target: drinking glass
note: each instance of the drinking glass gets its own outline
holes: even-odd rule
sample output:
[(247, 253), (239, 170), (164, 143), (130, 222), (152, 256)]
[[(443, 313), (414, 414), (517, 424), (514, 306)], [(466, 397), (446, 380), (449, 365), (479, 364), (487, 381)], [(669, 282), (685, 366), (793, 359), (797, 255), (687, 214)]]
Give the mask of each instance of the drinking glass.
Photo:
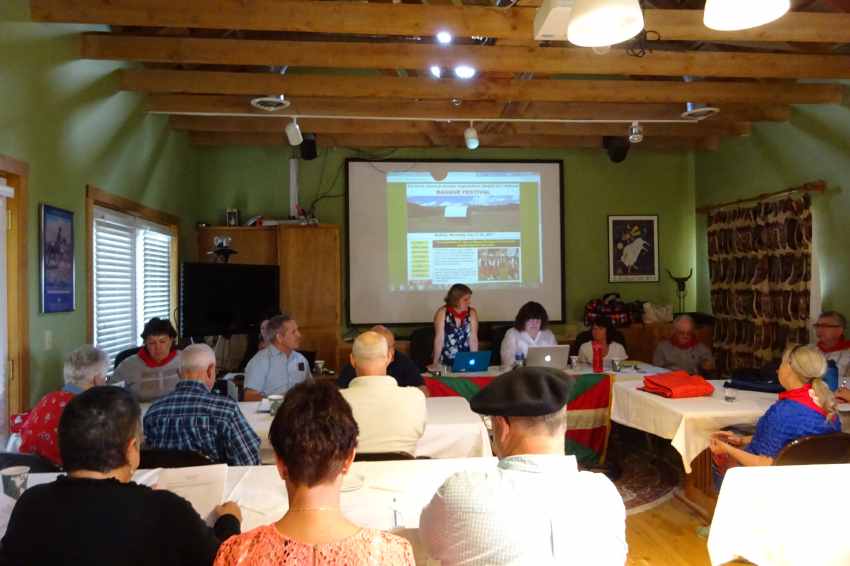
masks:
[(724, 400), (727, 402), (733, 402), (736, 400), (737, 390), (731, 387), (724, 387)]

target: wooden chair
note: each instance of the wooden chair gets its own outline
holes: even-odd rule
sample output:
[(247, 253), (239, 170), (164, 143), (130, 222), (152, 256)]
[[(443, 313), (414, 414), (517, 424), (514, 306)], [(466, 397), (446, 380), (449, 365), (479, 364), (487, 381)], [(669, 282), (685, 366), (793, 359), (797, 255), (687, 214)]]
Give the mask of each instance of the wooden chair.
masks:
[(433, 355), (433, 348), (435, 336), (433, 324), (429, 326), (418, 328), (413, 331), (410, 336), (410, 356), (413, 361), (419, 367), (421, 371), (425, 371), (427, 366), (431, 364)]
[(832, 433), (831, 434), (806, 436), (792, 441), (781, 450), (774, 461), (773, 465), (802, 465), (850, 463), (850, 433)]
[(52, 462), (36, 454), (7, 452), (0, 452), (0, 469), (15, 466), (26, 466), (30, 468), (30, 473), (56, 473), (62, 470)]
[(208, 465), (217, 463), (203, 453), (190, 450), (166, 449), (153, 449), (148, 448), (140, 450), (140, 469), (193, 467)]
[(355, 456), (355, 461), (363, 461), (367, 462), (378, 461), (407, 460), (411, 460), (415, 459), (414, 456), (406, 452), (386, 452), (364, 453), (358, 452)]

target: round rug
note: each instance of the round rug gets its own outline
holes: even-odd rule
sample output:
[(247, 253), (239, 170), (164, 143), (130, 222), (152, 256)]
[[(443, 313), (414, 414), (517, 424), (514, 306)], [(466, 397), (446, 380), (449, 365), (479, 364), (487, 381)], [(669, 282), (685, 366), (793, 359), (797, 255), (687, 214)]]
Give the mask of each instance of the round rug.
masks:
[(645, 452), (634, 452), (624, 456), (620, 463), (622, 474), (614, 482), (624, 502), (628, 514), (636, 514), (653, 508), (669, 500), (675, 493), (681, 482), (682, 478), (680, 471), (664, 459), (657, 457)]

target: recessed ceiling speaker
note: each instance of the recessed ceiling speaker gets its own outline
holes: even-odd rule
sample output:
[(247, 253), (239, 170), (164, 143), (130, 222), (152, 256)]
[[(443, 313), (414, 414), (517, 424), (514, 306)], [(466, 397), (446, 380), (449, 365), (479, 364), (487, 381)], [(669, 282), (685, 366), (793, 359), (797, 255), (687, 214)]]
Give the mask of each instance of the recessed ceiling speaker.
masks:
[(254, 98), (250, 102), (251, 106), (265, 111), (272, 112), (284, 109), (290, 107), (290, 101), (286, 100), (284, 94), (279, 95), (273, 95)]
[(303, 134), (303, 141), (300, 146), (300, 157), (304, 160), (314, 160), (317, 156), (317, 143), (314, 134), (308, 134)]
[(610, 160), (614, 163), (620, 163), (625, 160), (629, 151), (631, 144), (627, 137), (611, 136), (603, 136), (603, 147), (607, 152)]

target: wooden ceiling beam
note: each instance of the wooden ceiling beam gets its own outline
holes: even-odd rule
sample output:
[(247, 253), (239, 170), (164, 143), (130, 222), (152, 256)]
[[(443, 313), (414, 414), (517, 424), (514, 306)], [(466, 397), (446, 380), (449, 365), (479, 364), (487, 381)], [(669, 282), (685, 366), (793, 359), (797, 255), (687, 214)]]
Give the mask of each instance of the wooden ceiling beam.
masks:
[(121, 87), (125, 90), (158, 93), (253, 95), (284, 93), (288, 96), (329, 96), (357, 98), (400, 98), (450, 100), (454, 98), (466, 100), (593, 102), (654, 103), (698, 102), (718, 105), (728, 103), (759, 104), (808, 104), (841, 103), (847, 88), (840, 85), (826, 84), (784, 84), (745, 82), (594, 80), (578, 80), (534, 79), (530, 80), (479, 78), (471, 81), (444, 79), (374, 76), (249, 73), (161, 70), (125, 70), (121, 76)]
[[(294, 97), (290, 99), (291, 107), (273, 114), (250, 106), (248, 97), (221, 95), (152, 94), (147, 97), (148, 111), (153, 113), (210, 116), (241, 116), (271, 119), (296, 115), (409, 117), (460, 120), (465, 121), (483, 118), (499, 118), (504, 105), (491, 101), (467, 101), (456, 107), (448, 101), (415, 101), (400, 99), (334, 98)], [(684, 108), (675, 104), (630, 104), (533, 102), (522, 116), (529, 118), (588, 120), (676, 120)], [(708, 120), (725, 122), (788, 121), (791, 113), (789, 107), (767, 105), (763, 107), (729, 105), (724, 107), (719, 115)]]
[[(438, 129), (436, 123), (424, 121), (320, 119), (307, 118), (298, 120), (302, 131), (319, 134), (383, 134), (404, 136), (414, 134), (425, 134), (437, 138), (443, 135), (462, 136), (468, 123), (460, 121), (444, 124)], [(170, 126), (178, 130), (220, 132), (273, 133), (283, 137), (284, 128), (290, 119), (285, 118), (260, 118), (185, 116), (171, 116)], [(515, 123), (501, 122), (505, 127), (504, 131), (519, 135), (568, 136), (625, 136), (629, 125), (621, 123)], [(699, 124), (645, 124), (644, 129), (646, 137), (681, 138), (702, 138), (715, 135), (726, 136), (742, 136), (751, 133), (750, 123), (718, 123), (704, 122)], [(482, 136), (487, 133), (484, 128), (487, 123), (475, 124)]]
[[(514, 7), (510, 10), (483, 6), (455, 6), (350, 2), (317, 2), (266, 0), (218, 0), (214, 9), (200, 10), (195, 0), (30, 0), (32, 20), (40, 22), (66, 22), (151, 27), (200, 28), (375, 35), (432, 36), (441, 30), (448, 30), (458, 37), (476, 36), (515, 40), (532, 40), (535, 8)], [(648, 9), (644, 11), (646, 29), (656, 31), (662, 40), (850, 43), (850, 14), (793, 12), (774, 22), (754, 29), (729, 32), (718, 32), (704, 27), (702, 10), (668, 10)]]
[(407, 43), (312, 42), (261, 40), (131, 36), (103, 33), (87, 33), (82, 35), (82, 57), (91, 59), (136, 61), (180, 64), (243, 65), (363, 69), (425, 69), (432, 65), (451, 67), (462, 62), (471, 65), (481, 72), (495, 71), (595, 75), (685, 76), (759, 78), (850, 78), (850, 55), (780, 54), (728, 52), (684, 52), (654, 51), (641, 58), (631, 56), (622, 50), (613, 50), (602, 57), (587, 49), (544, 47), (512, 47), (473, 45), (438, 46), (433, 44)]

